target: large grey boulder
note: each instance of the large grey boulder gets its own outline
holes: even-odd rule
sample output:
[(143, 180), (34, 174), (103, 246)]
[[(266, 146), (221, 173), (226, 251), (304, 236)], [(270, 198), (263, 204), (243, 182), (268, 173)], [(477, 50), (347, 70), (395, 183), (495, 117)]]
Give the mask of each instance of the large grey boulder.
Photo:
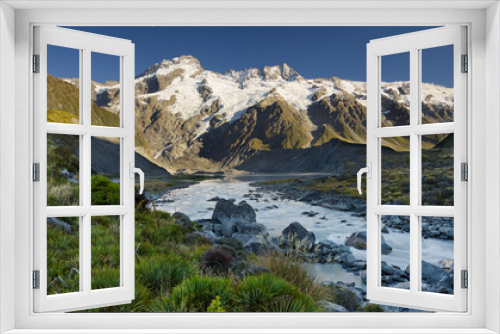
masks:
[(192, 230), (193, 229), (193, 225), (190, 218), (185, 214), (181, 212), (176, 212), (175, 214), (174, 212), (173, 218), (174, 218), (176, 223), (182, 227), (188, 229), (188, 230)]
[[(453, 275), (448, 273), (443, 269), (438, 266), (432, 264), (425, 261), (422, 261), (421, 269), (422, 273), (422, 281), (428, 283), (432, 288), (444, 287), (452, 289), (453, 287)], [(405, 270), (405, 275), (410, 275), (410, 265)]]
[(307, 250), (311, 250), (314, 246), (316, 239), (314, 233), (309, 231), (298, 222), (293, 222), (287, 227), (283, 230), (280, 242), (280, 247), (295, 248), (303, 248)]
[(221, 231), (224, 236), (229, 237), (234, 233), (238, 232), (238, 224), (240, 225), (239, 229), (241, 230), (245, 224), (256, 224), (256, 214), (254, 209), (247, 203), (243, 201), (236, 205), (231, 201), (223, 199), (218, 200), (213, 213), (212, 218), (212, 223), (222, 225)]
[[(345, 245), (354, 247), (354, 248), (362, 250), (366, 250), (367, 246), (366, 235), (366, 231), (359, 231), (361, 232), (356, 232), (346, 239), (345, 244)], [(381, 236), (381, 253), (384, 254), (388, 254), (392, 251), (392, 247), (387, 244), (383, 236)]]

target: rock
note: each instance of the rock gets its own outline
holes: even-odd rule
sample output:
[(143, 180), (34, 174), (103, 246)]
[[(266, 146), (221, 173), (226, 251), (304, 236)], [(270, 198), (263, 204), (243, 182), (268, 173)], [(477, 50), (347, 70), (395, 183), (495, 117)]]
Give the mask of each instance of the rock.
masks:
[(381, 263), (381, 269), (382, 275), (393, 275), (395, 272), (394, 268), (386, 263), (387, 262), (383, 261)]
[(349, 312), (346, 308), (342, 306), (325, 300), (322, 300), (318, 302), (318, 304), (322, 309), (323, 311), (328, 312)]
[[(366, 231), (362, 231), (360, 232), (356, 232), (352, 234), (351, 235), (345, 242), (345, 245), (354, 247), (354, 248), (362, 250), (366, 250)], [(392, 247), (387, 244), (383, 236), (381, 236), (381, 250), (382, 254), (388, 254), (392, 251)]]
[(235, 233), (232, 235), (232, 239), (234, 239), (240, 241), (242, 244), (243, 245), (247, 243), (253, 236), (248, 234), (239, 233)]
[(243, 201), (236, 205), (230, 200), (221, 199), (218, 200), (212, 216), (212, 221), (215, 223), (219, 223), (223, 225), (222, 231), (225, 236), (230, 237), (233, 233), (237, 232), (236, 224), (238, 223), (247, 224), (256, 223), (256, 214), (254, 209), (250, 205)]
[(47, 225), (50, 226), (55, 226), (67, 233), (71, 233), (72, 231), (71, 225), (67, 223), (60, 219), (51, 217), (52, 218), (47, 218)]
[[(422, 280), (428, 283), (432, 286), (439, 284), (443, 286), (450, 287), (450, 289), (453, 285), (452, 275), (448, 274), (445, 270), (437, 266), (432, 264), (422, 260)], [(410, 265), (405, 270), (405, 275), (410, 275)]]
[(213, 197), (207, 200), (208, 201), (218, 201), (221, 199), (217, 196), (216, 196), (214, 197)]
[(401, 289), (410, 290), (410, 281), (405, 281), (407, 282), (399, 282), (391, 286), (391, 287)]
[(302, 212), (302, 214), (307, 216), (310, 217), (314, 217), (319, 214), (317, 213), (319, 212), (309, 211), (306, 211)]
[(298, 222), (293, 222), (287, 227), (283, 230), (281, 239), (280, 246), (284, 247), (288, 247), (293, 245), (293, 248), (299, 244), (307, 250), (311, 250), (313, 247), (316, 240), (314, 233), (309, 231), (305, 228)]
[(202, 231), (196, 231), (192, 233), (195, 234), (196, 234), (201, 236), (207, 239), (212, 243), (217, 239), (217, 235), (213, 232), (209, 230), (206, 230)]
[(347, 221), (347, 220), (344, 219), (339, 222), (343, 224), (348, 222)]
[(193, 225), (189, 217), (183, 213), (179, 212), (175, 212), (177, 213), (174, 213), (173, 218), (174, 218), (176, 223), (184, 228), (189, 229), (189, 230), (193, 229)]
[(381, 229), (381, 233), (385, 233), (388, 234), (389, 232), (388, 228), (386, 227), (388, 226), (383, 225)]
[(248, 240), (244, 245), (244, 249), (248, 251), (252, 252), (257, 255), (263, 255), (268, 252), (272, 249), (274, 245), (270, 243), (267, 239), (256, 237), (255, 236), (248, 239)]

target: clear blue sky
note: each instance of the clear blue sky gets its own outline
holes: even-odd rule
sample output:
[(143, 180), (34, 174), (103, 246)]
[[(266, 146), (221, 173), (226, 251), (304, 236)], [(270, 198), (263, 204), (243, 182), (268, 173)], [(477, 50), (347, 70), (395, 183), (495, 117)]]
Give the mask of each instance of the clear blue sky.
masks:
[[(264, 66), (286, 63), (307, 78), (336, 76), (344, 79), (366, 81), (366, 44), (373, 39), (422, 30), (429, 27), (70, 27), (75, 29), (132, 40), (136, 47), (136, 74), (140, 73), (150, 66), (162, 60), (182, 55), (191, 55), (197, 57), (205, 69), (222, 72), (232, 69), (238, 70), (250, 67), (260, 68)], [(423, 81), (439, 84), (449, 87), (453, 86), (452, 64), (449, 60), (452, 54), (452, 47), (445, 47), (425, 52), (423, 62)], [(49, 73), (59, 77), (78, 77), (77, 55), (58, 51), (49, 53)], [(118, 79), (119, 67), (116, 57), (100, 55), (96, 55), (92, 62), (92, 79), (100, 82)], [(389, 65), (383, 67), (383, 81), (409, 80), (408, 57), (402, 56), (394, 56)], [(390, 63), (383, 60), (383, 65)]]

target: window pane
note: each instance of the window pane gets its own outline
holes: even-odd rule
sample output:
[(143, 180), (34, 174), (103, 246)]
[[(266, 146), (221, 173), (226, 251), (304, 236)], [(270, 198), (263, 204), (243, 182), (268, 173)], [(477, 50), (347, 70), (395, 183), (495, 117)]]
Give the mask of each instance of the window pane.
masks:
[(422, 205), (454, 206), (454, 134), (448, 135), (436, 135), (422, 136)]
[(94, 52), (92, 52), (91, 57), (92, 69), (91, 67), (92, 85), (92, 89), (91, 93), (92, 99), (92, 105), (91, 124), (97, 126), (103, 126), (120, 127), (120, 57)]
[(79, 124), (80, 106), (79, 72), (80, 66), (80, 50), (50, 45), (47, 45), (47, 122)]
[(403, 289), (409, 289), (410, 285), (410, 273), (408, 267), (410, 263), (410, 220), (408, 216), (382, 216), (381, 219), (382, 224), (380, 237), (381, 247), (381, 286)]
[(422, 110), (422, 124), (452, 122), (454, 118), (454, 69), (454, 49), (452, 45), (426, 49), (421, 50), (422, 64), (422, 82), (421, 86)]
[(409, 137), (391, 137), (382, 139), (381, 168), (381, 204), (405, 205), (409, 205), (410, 177), (409, 173), (410, 169)]
[(445, 294), (453, 294), (454, 284), (454, 222), (453, 218), (443, 217), (422, 217), (422, 290), (427, 291)]
[(47, 206), (72, 206), (79, 205), (79, 136), (73, 135), (47, 134)]
[(381, 60), (381, 123), (381, 127), (400, 126), (409, 125), (410, 123), (410, 60), (410, 52), (383, 56), (382, 55)]
[(47, 293), (48, 295), (72, 292), (77, 292), (80, 290), (79, 279), (79, 241), (80, 237), (79, 232), (79, 217), (67, 217), (57, 218), (49, 217), (47, 220)]
[(91, 190), (91, 205), (121, 205), (120, 194), (120, 172), (121, 168), (120, 159), (120, 139), (108, 137), (92, 137), (91, 146), (92, 171)]
[(92, 261), (92, 267), (91, 271), (92, 277), (91, 289), (100, 289), (116, 287), (120, 287), (120, 216), (97, 216), (91, 218), (91, 231), (92, 243), (91, 247)]

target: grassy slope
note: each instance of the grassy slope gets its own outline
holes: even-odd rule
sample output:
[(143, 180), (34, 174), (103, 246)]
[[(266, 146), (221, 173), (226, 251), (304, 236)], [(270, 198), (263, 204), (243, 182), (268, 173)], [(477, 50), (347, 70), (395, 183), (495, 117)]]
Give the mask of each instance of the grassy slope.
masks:
[[(80, 98), (79, 89), (74, 85), (63, 80), (47, 74), (47, 122), (70, 123), (76, 124), (79, 120)], [(92, 102), (91, 109), (91, 121), (92, 125), (103, 126), (111, 126), (116, 127), (120, 125), (120, 120), (119, 116), (105, 110), (96, 105), (95, 102)]]

